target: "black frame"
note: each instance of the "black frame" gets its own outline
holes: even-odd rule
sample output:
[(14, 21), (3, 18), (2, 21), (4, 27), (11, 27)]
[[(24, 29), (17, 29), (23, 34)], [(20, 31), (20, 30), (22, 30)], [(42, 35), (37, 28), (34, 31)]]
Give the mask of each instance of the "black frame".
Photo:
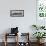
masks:
[(10, 16), (13, 17), (24, 17), (24, 10), (10, 10)]

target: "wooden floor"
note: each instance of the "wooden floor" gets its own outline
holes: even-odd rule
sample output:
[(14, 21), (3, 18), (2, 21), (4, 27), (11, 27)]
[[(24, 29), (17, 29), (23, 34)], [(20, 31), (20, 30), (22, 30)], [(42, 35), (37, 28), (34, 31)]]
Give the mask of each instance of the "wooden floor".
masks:
[[(15, 41), (14, 43), (10, 42), (9, 44), (8, 42), (8, 46), (15, 46)], [(30, 42), (30, 46), (37, 46), (37, 43), (32, 42), (31, 44)], [(5, 44), (0, 42), (0, 46), (5, 46), (3, 45)], [(46, 46), (46, 43), (42, 44), (44, 45), (40, 45), (42, 46)]]

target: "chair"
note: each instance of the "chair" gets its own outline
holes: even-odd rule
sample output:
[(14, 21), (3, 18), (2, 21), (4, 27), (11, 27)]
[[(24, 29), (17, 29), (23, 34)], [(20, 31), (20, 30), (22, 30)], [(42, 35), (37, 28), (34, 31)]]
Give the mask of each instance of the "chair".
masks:
[(25, 39), (27, 40), (25, 41), (23, 41), (19, 43), (19, 46), (30, 46), (29, 37), (29, 33), (21, 33), (22, 40)]

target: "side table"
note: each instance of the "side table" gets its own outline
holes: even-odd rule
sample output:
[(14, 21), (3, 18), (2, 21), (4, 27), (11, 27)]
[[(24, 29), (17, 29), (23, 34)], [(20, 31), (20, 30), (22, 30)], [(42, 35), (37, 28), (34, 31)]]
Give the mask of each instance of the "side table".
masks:
[(12, 36), (16, 36), (16, 40), (15, 38), (16, 41), (17, 39), (16, 44), (15, 46), (18, 46), (18, 33), (13, 34), (7, 33), (5, 35), (5, 46), (7, 46), (8, 42), (7, 41), (8, 36), (7, 38), (8, 35), (9, 37)]

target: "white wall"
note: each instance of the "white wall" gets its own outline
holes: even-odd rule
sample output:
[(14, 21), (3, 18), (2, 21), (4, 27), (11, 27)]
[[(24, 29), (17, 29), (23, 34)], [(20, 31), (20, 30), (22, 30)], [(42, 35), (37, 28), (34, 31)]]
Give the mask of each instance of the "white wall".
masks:
[[(18, 26), (19, 27), (19, 31), (22, 32), (30, 32), (31, 35), (32, 33), (32, 31), (30, 27), (32, 24), (36, 24), (36, 0), (0, 0), (0, 33), (1, 35), (4, 31), (5, 33), (5, 30), (9, 28)], [(17, 10), (18, 9), (23, 9), (24, 11), (24, 17), (10, 17), (10, 10)], [(7, 32), (8, 32), (8, 31), (7, 30)]]

